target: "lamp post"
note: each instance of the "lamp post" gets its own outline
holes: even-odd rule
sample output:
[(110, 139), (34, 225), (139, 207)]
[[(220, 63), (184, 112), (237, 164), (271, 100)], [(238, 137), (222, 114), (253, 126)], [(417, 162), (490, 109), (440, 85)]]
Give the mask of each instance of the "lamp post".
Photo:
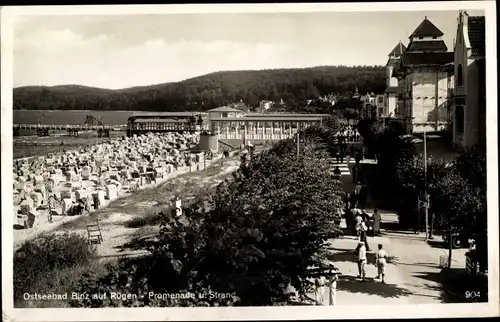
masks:
[(427, 184), (427, 155), (426, 134), (426, 130), (424, 125), (424, 201), (425, 212), (426, 238), (426, 242), (429, 238), (429, 220), (428, 211), (429, 207), (428, 203)]
[[(424, 155), (424, 197), (425, 217), (425, 221), (426, 241), (430, 240), (429, 239), (429, 212), (428, 214), (429, 208), (429, 197), (427, 191), (427, 142), (426, 127), (426, 123), (424, 123), (423, 135)], [(424, 100), (427, 98), (425, 97), (424, 96), (423, 101), (422, 110), (424, 114), (424, 120), (425, 118)]]
[(297, 159), (299, 158), (300, 148), (300, 136), (299, 127), (297, 124)]

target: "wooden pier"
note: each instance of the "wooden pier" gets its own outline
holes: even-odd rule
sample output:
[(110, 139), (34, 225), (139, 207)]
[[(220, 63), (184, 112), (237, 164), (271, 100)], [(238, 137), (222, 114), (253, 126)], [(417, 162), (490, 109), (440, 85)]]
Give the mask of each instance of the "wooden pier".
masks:
[(67, 131), (69, 136), (78, 137), (80, 132), (85, 131), (97, 131), (98, 137), (110, 137), (110, 131), (126, 131), (126, 125), (109, 126), (105, 125), (66, 125), (44, 124), (13, 124), (13, 136), (20, 136), (20, 130), (36, 130), (37, 136), (49, 136), (50, 131)]

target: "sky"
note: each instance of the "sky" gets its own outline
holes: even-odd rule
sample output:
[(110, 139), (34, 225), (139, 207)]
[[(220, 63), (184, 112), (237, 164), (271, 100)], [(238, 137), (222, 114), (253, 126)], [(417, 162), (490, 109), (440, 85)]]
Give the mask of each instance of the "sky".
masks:
[[(458, 11), (402, 12), (374, 12), (243, 13), (237, 14), (175, 14), (75, 16), (21, 16), (14, 25), (14, 87), (30, 85), (53, 85), (74, 84), (114, 89), (179, 81), (217, 71), (310, 67), (324, 65), (385, 65), (390, 51), (401, 41), (407, 46), (408, 37), (426, 16), (444, 33), (445, 42), (451, 52), (456, 32)], [(483, 11), (470, 11), (470, 15), (484, 15)]]

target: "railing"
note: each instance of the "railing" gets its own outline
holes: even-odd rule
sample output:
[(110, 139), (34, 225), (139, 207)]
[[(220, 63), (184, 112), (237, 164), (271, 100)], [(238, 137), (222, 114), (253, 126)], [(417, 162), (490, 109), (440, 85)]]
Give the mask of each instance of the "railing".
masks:
[(117, 125), (113, 126), (107, 125), (66, 125), (44, 124), (14, 124), (12, 128), (19, 129), (41, 129), (64, 130), (96, 130), (100, 129), (113, 130), (126, 130), (126, 125)]
[(479, 266), (476, 260), (474, 260), (470, 254), (471, 253), (466, 253), (466, 267), (465, 267), (468, 274), (473, 275), (477, 275), (479, 272)]
[(281, 140), (289, 138), (295, 136), (296, 130), (291, 133), (288, 131), (281, 133), (280, 132), (270, 133), (270, 131), (265, 133), (261, 131), (254, 133), (251, 132), (246, 134), (242, 132), (225, 132), (221, 131), (220, 133), (216, 133), (219, 139), (234, 140), (241, 140), (245, 139), (250, 140)]

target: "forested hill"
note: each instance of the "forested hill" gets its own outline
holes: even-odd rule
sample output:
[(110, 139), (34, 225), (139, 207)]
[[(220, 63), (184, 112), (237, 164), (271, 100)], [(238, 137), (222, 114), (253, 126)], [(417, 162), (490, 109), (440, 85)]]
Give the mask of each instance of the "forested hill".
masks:
[(40, 86), (19, 87), (14, 89), (14, 109), (19, 110), (118, 110), (171, 111), (206, 110), (242, 100), (249, 106), (258, 106), (260, 100), (284, 101), (291, 109), (303, 106), (306, 100), (333, 93), (348, 94), (354, 92), (356, 85), (362, 95), (367, 92), (383, 93), (385, 86), (385, 72), (383, 66), (359, 66), (355, 67), (337, 66), (323, 66), (311, 68), (246, 71), (228, 71), (212, 73), (178, 82), (116, 90), (105, 89), (73, 85), (66, 85), (50, 87)]

